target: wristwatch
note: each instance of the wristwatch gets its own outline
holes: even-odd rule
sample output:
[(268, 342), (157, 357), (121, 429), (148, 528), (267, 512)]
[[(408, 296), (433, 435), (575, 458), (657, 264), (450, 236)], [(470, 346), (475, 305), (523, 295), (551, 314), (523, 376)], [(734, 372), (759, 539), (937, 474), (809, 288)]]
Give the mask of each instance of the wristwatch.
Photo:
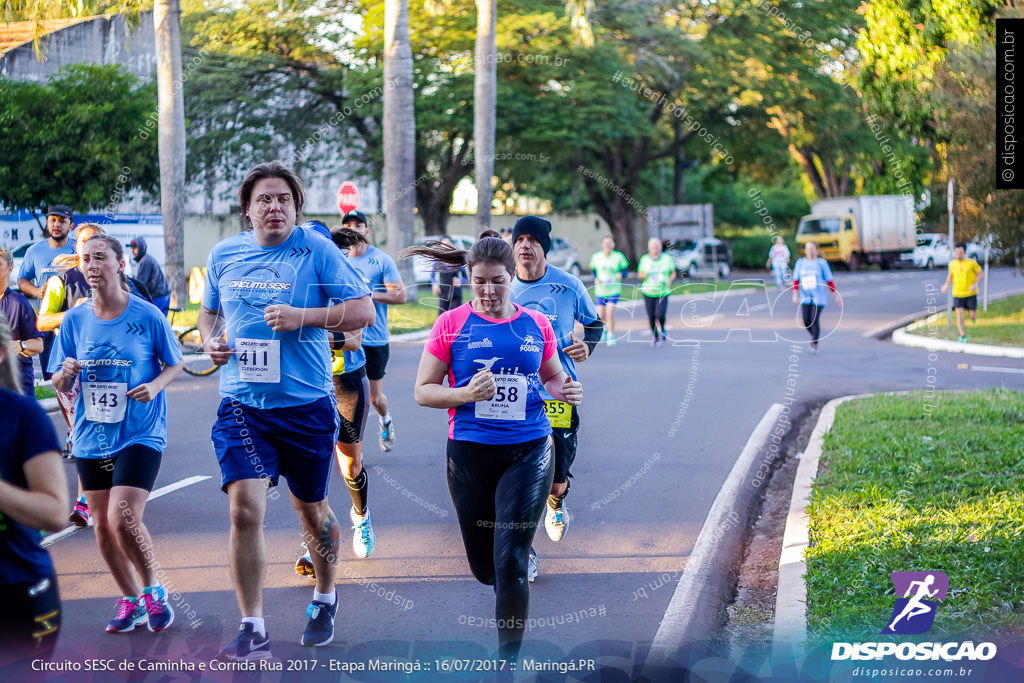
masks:
[(23, 355), (27, 348), (26, 344), (24, 340), (19, 340), (19, 344), (21, 349), (21, 352)]

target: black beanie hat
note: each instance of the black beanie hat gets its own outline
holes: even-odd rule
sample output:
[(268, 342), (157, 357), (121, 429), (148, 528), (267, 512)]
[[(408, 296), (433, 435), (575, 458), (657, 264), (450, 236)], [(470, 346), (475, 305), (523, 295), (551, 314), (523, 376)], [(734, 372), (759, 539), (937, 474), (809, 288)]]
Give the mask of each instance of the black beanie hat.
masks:
[(545, 255), (550, 251), (551, 245), (551, 241), (550, 234), (552, 227), (551, 223), (545, 219), (536, 216), (528, 215), (518, 219), (514, 225), (512, 239), (512, 244), (515, 244), (520, 235), (529, 235), (534, 237), (540, 244)]

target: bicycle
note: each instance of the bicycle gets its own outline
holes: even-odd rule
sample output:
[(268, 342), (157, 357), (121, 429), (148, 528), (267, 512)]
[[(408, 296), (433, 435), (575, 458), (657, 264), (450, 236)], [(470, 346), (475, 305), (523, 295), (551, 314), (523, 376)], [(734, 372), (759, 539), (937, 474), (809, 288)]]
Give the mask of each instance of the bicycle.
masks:
[[(201, 377), (208, 376), (216, 372), (221, 367), (213, 363), (204, 349), (198, 327), (193, 326), (176, 335), (178, 339), (184, 358), (184, 371), (192, 376)], [(180, 308), (169, 308), (169, 320), (173, 328), (174, 315), (184, 310)]]

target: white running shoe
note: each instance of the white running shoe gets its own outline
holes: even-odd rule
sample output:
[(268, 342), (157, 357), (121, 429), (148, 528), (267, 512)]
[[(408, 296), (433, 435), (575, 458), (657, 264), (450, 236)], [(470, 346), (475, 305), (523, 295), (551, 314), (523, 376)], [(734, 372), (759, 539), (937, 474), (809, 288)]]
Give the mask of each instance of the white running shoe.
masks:
[(369, 509), (367, 508), (365, 516), (361, 516), (357, 514), (354, 508), (350, 508), (350, 519), (352, 523), (353, 532), (353, 550), (356, 556), (362, 558), (368, 557), (373, 551), (375, 547), (375, 534), (370, 519)]
[(544, 522), (545, 529), (550, 540), (554, 542), (559, 542), (563, 537), (570, 520), (564, 503), (557, 509), (551, 507), (549, 503), (546, 506), (546, 510)]
[(537, 578), (539, 569), (539, 561), (535, 550), (531, 547), (529, 552), (528, 565), (528, 574), (527, 576), (528, 582), (532, 583)]

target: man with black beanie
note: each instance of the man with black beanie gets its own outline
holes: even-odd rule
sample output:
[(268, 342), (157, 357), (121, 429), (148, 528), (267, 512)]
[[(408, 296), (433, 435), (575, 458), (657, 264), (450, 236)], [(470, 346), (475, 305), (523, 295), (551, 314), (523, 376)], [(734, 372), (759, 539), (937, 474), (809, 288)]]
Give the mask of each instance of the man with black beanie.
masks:
[[(546, 262), (546, 256), (551, 247), (551, 222), (536, 216), (523, 216), (514, 225), (512, 239), (517, 275), (512, 284), (512, 301), (543, 313), (551, 322), (558, 342), (559, 356), (564, 370), (572, 380), (577, 381), (576, 363), (585, 361), (594, 350), (604, 331), (604, 327), (596, 312), (593, 302), (580, 279)], [(569, 486), (570, 468), (576, 456), (578, 427), (580, 421), (578, 409), (544, 394), (548, 416), (553, 428), (555, 471), (551, 494), (548, 498), (544, 522), (549, 539), (556, 542), (562, 539), (569, 520), (563, 502)], [(529, 580), (533, 580), (537, 574), (537, 558), (531, 548)], [(576, 340), (572, 334), (577, 320), (584, 326), (584, 340)]]

